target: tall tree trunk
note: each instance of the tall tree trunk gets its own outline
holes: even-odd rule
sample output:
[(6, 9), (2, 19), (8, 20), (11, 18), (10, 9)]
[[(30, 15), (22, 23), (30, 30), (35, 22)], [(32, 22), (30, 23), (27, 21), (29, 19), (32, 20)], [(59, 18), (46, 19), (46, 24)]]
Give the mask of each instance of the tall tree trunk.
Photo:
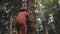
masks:
[(60, 6), (58, 2), (58, 0), (57, 0), (56, 5), (56, 10), (54, 16), (54, 22), (56, 30), (56, 34), (60, 34)]
[(12, 34), (12, 14), (10, 17), (10, 22), (9, 25), (10, 23), (9, 28), (9, 34)]
[(34, 0), (28, 0), (27, 9), (28, 7), (27, 11), (29, 14), (28, 13), (28, 18), (30, 22), (30, 28), (27, 29), (30, 29), (28, 33), (29, 34), (36, 34), (36, 20), (34, 10), (33, 2), (32, 1)]
[(42, 10), (40, 6), (40, 2), (41, 1), (37, 0), (38, 1), (38, 5), (40, 10), (40, 14), (43, 27), (44, 31), (44, 34), (48, 34), (48, 33), (45, 21), (44, 19), (45, 19), (43, 15), (43, 14)]

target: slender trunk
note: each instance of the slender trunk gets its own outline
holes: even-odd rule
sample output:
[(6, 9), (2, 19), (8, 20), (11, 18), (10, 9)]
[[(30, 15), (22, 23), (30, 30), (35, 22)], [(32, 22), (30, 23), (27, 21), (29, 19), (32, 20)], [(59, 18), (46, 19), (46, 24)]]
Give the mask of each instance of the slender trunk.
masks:
[(9, 25), (10, 23), (9, 28), (9, 34), (12, 34), (12, 14), (10, 17), (10, 22)]
[(47, 27), (46, 27), (44, 18), (42, 10), (40, 6), (40, 2), (41, 1), (37, 0), (38, 1), (38, 5), (40, 10), (40, 14), (43, 27), (44, 31), (44, 34), (48, 34)]

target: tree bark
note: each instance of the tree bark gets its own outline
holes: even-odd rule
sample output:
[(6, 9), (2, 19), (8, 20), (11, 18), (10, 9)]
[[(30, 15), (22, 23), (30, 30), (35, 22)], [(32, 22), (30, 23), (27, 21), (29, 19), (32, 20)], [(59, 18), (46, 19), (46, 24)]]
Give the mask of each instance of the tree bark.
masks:
[(36, 20), (34, 10), (33, 2), (32, 1), (34, 0), (28, 0), (27, 9), (28, 7), (27, 11), (28, 13), (28, 17), (30, 24), (30, 28), (27, 28), (30, 30), (32, 31), (28, 31), (28, 34), (36, 34)]
[(10, 23), (9, 28), (9, 34), (12, 34), (12, 14), (10, 17), (10, 22), (9, 25)]

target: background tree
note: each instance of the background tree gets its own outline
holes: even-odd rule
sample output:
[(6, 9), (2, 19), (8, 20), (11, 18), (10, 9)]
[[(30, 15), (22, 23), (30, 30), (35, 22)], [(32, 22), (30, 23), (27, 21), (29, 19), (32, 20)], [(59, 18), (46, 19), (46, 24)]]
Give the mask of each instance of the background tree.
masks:
[(59, 4), (60, 0), (58, 0), (57, 4), (56, 2), (56, 6), (55, 10), (56, 10), (54, 14), (54, 21), (56, 28), (56, 34), (59, 34), (60, 33), (59, 29), (60, 31), (59, 27), (60, 28), (59, 24), (60, 26), (60, 14), (59, 16), (60, 12), (60, 2)]

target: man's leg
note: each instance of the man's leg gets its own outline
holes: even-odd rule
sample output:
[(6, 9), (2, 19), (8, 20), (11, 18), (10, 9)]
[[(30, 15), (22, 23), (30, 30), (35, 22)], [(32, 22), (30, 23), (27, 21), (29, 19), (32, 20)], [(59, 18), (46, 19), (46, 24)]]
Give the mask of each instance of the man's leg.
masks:
[(17, 24), (16, 27), (17, 33), (20, 34), (20, 24)]
[(23, 24), (20, 30), (21, 34), (27, 34), (27, 26), (25, 22), (24, 26)]

